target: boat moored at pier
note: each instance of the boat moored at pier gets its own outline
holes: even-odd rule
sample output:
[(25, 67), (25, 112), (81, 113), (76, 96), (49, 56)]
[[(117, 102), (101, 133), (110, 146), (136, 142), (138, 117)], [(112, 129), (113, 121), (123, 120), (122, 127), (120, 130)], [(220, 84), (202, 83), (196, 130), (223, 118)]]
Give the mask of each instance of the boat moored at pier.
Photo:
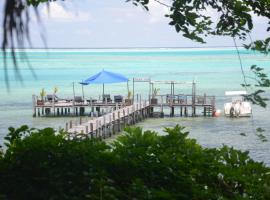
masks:
[(247, 101), (245, 101), (244, 96), (248, 93), (245, 91), (226, 91), (225, 94), (225, 96), (231, 96), (232, 98), (231, 102), (225, 103), (224, 106), (224, 110), (225, 116), (232, 117), (250, 117), (252, 113), (252, 110), (251, 103)]

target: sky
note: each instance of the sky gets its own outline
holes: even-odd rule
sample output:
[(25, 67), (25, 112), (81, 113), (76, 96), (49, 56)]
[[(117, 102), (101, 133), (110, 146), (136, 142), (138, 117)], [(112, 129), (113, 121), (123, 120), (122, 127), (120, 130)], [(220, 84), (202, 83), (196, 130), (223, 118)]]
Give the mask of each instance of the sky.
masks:
[[(31, 15), (31, 39), (33, 48), (40, 48), (44, 47), (44, 43), (41, 38), (41, 35), (45, 35), (46, 39), (47, 47), (52, 48), (116, 48), (139, 47), (194, 47), (217, 46), (233, 46), (233, 42), (232, 38), (226, 37), (209, 37), (205, 45), (197, 43), (185, 38), (175, 31), (174, 27), (168, 25), (169, 19), (163, 16), (168, 12), (168, 9), (152, 0), (150, 0), (149, 13), (142, 8), (122, 0), (67, 0), (65, 1), (57, 1), (50, 4), (50, 11), (44, 6), (39, 7), (40, 13), (42, 20), (42, 25), (37, 21), (34, 14)], [(266, 37), (265, 28), (265, 21), (255, 17), (255, 29), (252, 33), (253, 39)], [(4, 0), (0, 0), (0, 21), (3, 21), (3, 6)], [(0, 42), (2, 39), (2, 27), (0, 27)], [(209, 13), (215, 18), (219, 17), (210, 11)], [(237, 45), (242, 45), (239, 41)]]

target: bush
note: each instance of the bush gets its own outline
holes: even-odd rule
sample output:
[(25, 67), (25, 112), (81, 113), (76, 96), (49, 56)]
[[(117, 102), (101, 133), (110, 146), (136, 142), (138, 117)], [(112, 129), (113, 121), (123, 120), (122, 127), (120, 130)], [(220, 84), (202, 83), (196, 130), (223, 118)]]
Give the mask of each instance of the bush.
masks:
[(110, 146), (102, 141), (86, 137), (69, 139), (68, 135), (62, 132), (57, 135), (53, 129), (48, 128), (40, 130), (32, 129), (24, 126), (16, 130), (12, 128), (6, 138), (7, 150), (0, 157), (0, 195), (5, 199), (140, 199), (220, 199), (270, 199), (270, 169), (262, 163), (256, 162), (249, 157), (247, 152), (243, 152), (224, 146), (219, 149), (202, 148), (194, 139), (189, 139), (183, 127), (177, 126), (171, 129), (166, 128), (167, 135), (161, 136), (154, 132), (148, 131), (143, 132), (140, 128), (127, 128), (125, 135), (121, 136)]

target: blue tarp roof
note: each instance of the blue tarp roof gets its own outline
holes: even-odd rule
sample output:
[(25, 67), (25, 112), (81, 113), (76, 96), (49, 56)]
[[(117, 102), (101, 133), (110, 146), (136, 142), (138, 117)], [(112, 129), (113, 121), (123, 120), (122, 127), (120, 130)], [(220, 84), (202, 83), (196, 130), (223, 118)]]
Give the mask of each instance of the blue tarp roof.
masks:
[(79, 83), (84, 85), (93, 84), (101, 84), (112, 83), (127, 82), (128, 80), (128, 78), (120, 74), (107, 71), (103, 70), (102, 71), (95, 75), (90, 77), (87, 79)]

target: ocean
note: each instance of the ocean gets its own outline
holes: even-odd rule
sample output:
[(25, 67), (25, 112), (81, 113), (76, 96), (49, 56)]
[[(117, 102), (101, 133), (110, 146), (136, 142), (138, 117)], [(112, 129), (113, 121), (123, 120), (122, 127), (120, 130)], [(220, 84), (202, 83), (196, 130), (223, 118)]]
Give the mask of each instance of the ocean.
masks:
[[(223, 104), (231, 99), (224, 96), (226, 90), (243, 90), (240, 84), (244, 82), (236, 50), (231, 48), (136, 48), (129, 49), (33, 49), (25, 50), (33, 70), (30, 69), (26, 61), (17, 52), (19, 71), (23, 80), (16, 79), (10, 55), (8, 59), (8, 72), (10, 91), (7, 91), (4, 74), (3, 55), (0, 53), (0, 86), (1, 90), (0, 113), (0, 145), (3, 144), (3, 138), (7, 134), (9, 126), (18, 127), (26, 123), (29, 127), (41, 128), (50, 126), (57, 129), (63, 126), (70, 118), (32, 118), (32, 94), (38, 95), (43, 87), (47, 94), (52, 94), (55, 86), (59, 89), (57, 96), (64, 98), (72, 98), (73, 94), (72, 86), (75, 82), (75, 94), (79, 96), (83, 94), (79, 82), (95, 74), (103, 69), (123, 74), (131, 79), (134, 77), (139, 78), (150, 78), (156, 80), (196, 81), (197, 85), (197, 94), (216, 95), (217, 109), (223, 110)], [(197, 139), (198, 143), (206, 147), (219, 147), (224, 144), (243, 150), (248, 150), (253, 159), (270, 164), (270, 131), (269, 108), (265, 109), (253, 105), (253, 118), (230, 119), (223, 116), (215, 118), (188, 118), (180, 117), (157, 119), (150, 119), (138, 124), (145, 129), (157, 130), (162, 135), (164, 127), (170, 127), (180, 124), (190, 131), (189, 137)], [(268, 56), (240, 49), (244, 70), (247, 75), (252, 76), (249, 69), (253, 64), (263, 67), (270, 77), (270, 65)], [(114, 95), (127, 95), (127, 85), (123, 83), (105, 85), (105, 92)], [(85, 98), (98, 98), (102, 93), (102, 85), (90, 85), (84, 87)], [(148, 83), (135, 83), (135, 94), (140, 92), (145, 98), (148, 94)], [(265, 129), (265, 134), (269, 141), (264, 143), (259, 140), (254, 131), (258, 127)], [(191, 86), (183, 84), (175, 86), (176, 93), (191, 93)], [(160, 89), (160, 93), (165, 94), (170, 92), (170, 85), (155, 85)], [(269, 88), (265, 96), (270, 97)], [(240, 133), (246, 133), (246, 136), (241, 136)], [(128, 85), (132, 90), (132, 82)]]

